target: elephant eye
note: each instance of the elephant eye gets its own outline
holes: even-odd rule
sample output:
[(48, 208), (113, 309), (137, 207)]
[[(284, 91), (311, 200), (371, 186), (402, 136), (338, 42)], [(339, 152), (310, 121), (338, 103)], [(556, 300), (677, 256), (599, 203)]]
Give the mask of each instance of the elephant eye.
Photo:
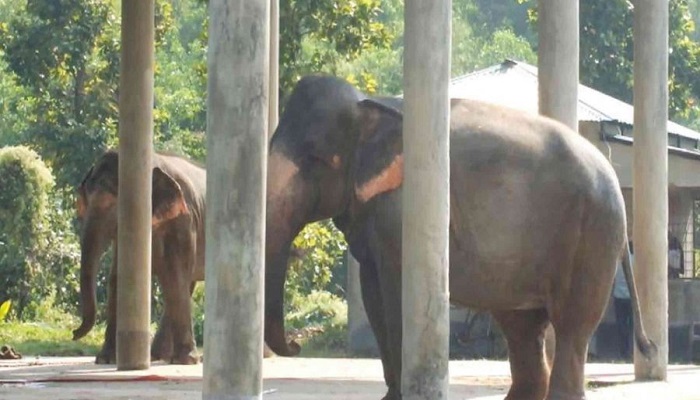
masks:
[(309, 153), (305, 154), (302, 160), (302, 163), (306, 165), (315, 165), (321, 163), (325, 164), (325, 160), (321, 158), (321, 157), (314, 153)]

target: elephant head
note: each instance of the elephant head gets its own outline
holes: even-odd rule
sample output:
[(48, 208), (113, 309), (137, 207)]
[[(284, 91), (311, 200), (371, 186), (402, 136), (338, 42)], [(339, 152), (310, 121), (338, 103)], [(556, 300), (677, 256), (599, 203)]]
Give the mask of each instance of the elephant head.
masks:
[[(77, 214), (80, 225), (81, 260), (80, 291), (82, 324), (73, 333), (73, 339), (78, 340), (87, 334), (94, 326), (96, 315), (96, 287), (97, 267), (101, 257), (111, 243), (116, 241), (117, 233), (118, 158), (118, 152), (108, 150), (92, 167), (82, 181), (77, 190)], [(157, 156), (154, 156), (153, 163), (152, 224), (154, 229), (164, 222), (189, 212), (181, 187), (159, 164)]]
[(294, 238), (307, 223), (334, 217), (337, 226), (347, 234), (344, 224), (353, 219), (353, 214), (361, 212), (362, 206), (376, 196), (399, 187), (402, 181), (401, 113), (394, 107), (400, 107), (400, 100), (393, 99), (382, 102), (368, 99), (349, 84), (336, 78), (324, 76), (313, 76), (302, 78), (291, 94), (270, 145), (267, 184), (265, 340), (272, 350), (279, 355), (296, 355), (301, 348), (295, 342), (287, 343), (284, 336), (283, 303), (283, 292), (290, 246)]

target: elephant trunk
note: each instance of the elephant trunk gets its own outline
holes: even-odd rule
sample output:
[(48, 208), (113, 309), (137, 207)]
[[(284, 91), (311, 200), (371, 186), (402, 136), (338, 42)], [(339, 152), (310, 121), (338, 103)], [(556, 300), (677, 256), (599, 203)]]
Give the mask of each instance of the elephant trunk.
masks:
[[(287, 244), (287, 249), (283, 248), (277, 251), (275, 256), (270, 257), (266, 263), (265, 292), (265, 341), (272, 351), (278, 355), (283, 356), (296, 356), (300, 351), (300, 346), (294, 341), (287, 342), (286, 339), (284, 321), (284, 288), (289, 250)], [(290, 244), (291, 240), (286, 242)]]
[(81, 235), (81, 258), (80, 291), (81, 315), (82, 321), (80, 327), (73, 331), (73, 340), (78, 340), (87, 335), (95, 324), (96, 316), (96, 287), (97, 271), (100, 257), (104, 251), (108, 242), (97, 233), (95, 228), (97, 224), (87, 219), (86, 224)]
[(265, 341), (272, 351), (281, 356), (296, 356), (300, 351), (300, 346), (294, 341), (287, 343), (285, 335), (284, 318), (284, 288), (287, 272), (290, 247), (294, 238), (304, 225), (303, 210), (303, 183), (297, 174), (298, 170), (295, 164), (280, 152), (271, 151), (268, 163), (267, 210), (266, 221), (266, 258), (265, 281)]

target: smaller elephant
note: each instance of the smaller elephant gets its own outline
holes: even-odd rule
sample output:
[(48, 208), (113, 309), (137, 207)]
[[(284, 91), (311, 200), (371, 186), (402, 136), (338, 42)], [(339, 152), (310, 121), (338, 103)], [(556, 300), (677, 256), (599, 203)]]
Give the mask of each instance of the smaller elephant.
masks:
[[(191, 295), (197, 281), (204, 280), (206, 169), (181, 157), (156, 153), (153, 155), (152, 224), (152, 271), (160, 283), (164, 299), (164, 311), (151, 347), (151, 358), (178, 364), (194, 364), (199, 361), (193, 332), (191, 304)], [(118, 173), (118, 152), (109, 150), (97, 160), (78, 187), (77, 212), (81, 227), (80, 234), (81, 256), (80, 294), (82, 310), (82, 325), (72, 333), (74, 341), (84, 337), (94, 326), (96, 315), (96, 277), (99, 260), (110, 244), (114, 244), (114, 260), (110, 269), (107, 306), (107, 325), (103, 346), (96, 358), (97, 364), (107, 364), (116, 362), (117, 220)]]

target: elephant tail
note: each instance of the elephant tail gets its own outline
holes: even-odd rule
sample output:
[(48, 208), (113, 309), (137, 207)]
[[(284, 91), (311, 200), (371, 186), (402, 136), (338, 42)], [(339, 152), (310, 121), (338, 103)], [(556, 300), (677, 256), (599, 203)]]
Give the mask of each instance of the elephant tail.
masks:
[(648, 337), (645, 331), (642, 319), (637, 289), (632, 268), (630, 249), (629, 242), (626, 237), (625, 244), (622, 256), (622, 266), (630, 294), (634, 321), (634, 328), (635, 342), (637, 347), (640, 352), (646, 359), (650, 359), (656, 357), (658, 350), (658, 346), (652, 341)]

